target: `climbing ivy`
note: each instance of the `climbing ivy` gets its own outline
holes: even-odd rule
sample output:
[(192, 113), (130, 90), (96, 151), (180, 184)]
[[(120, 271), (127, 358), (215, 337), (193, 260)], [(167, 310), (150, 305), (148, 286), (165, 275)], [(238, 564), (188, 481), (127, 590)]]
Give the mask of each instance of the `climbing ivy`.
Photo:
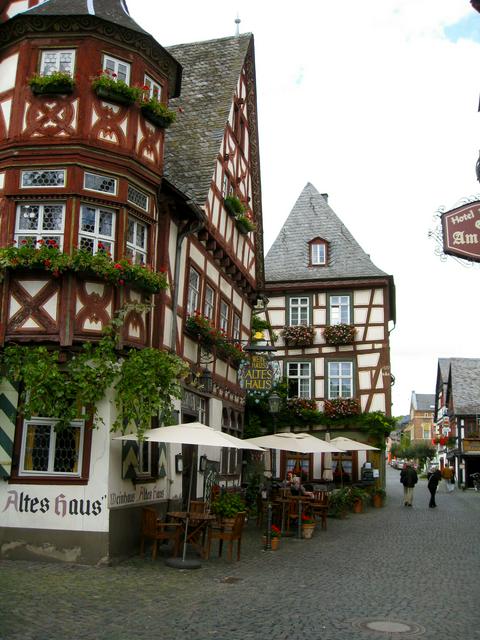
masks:
[(72, 420), (80, 418), (92, 420), (95, 425), (101, 422), (97, 407), (109, 387), (113, 387), (118, 416), (111, 429), (124, 431), (129, 427), (141, 438), (146, 429), (150, 428), (151, 417), (170, 411), (172, 398), (180, 395), (180, 380), (188, 374), (186, 363), (176, 356), (154, 348), (134, 349), (119, 349), (119, 331), (122, 326), (126, 315), (133, 307), (138, 311), (145, 310), (145, 305), (126, 305), (105, 329), (101, 339), (97, 344), (87, 343), (73, 353), (64, 353), (42, 346), (8, 345), (0, 355), (0, 364), (4, 377), (21, 384), (21, 411), (26, 418), (33, 416), (51, 417), (57, 419), (56, 430), (64, 429)]

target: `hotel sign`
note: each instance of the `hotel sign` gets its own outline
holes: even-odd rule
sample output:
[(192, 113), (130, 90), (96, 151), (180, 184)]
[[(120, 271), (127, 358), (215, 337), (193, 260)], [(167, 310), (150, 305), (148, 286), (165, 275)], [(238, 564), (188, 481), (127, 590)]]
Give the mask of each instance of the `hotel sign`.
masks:
[(443, 246), (444, 253), (476, 262), (480, 262), (480, 201), (475, 201), (442, 214)]

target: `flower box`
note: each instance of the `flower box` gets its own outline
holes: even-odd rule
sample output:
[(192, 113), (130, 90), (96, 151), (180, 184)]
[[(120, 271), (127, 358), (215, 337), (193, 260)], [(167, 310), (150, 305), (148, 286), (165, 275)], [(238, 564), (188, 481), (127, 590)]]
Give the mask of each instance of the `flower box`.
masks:
[(241, 202), (239, 198), (233, 195), (230, 195), (224, 198), (224, 205), (227, 211), (236, 218), (243, 215), (245, 212), (245, 205)]
[(353, 325), (347, 324), (328, 325), (323, 329), (323, 333), (326, 343), (330, 345), (348, 345), (354, 342), (357, 329)]
[(162, 103), (152, 98), (148, 101), (143, 103), (140, 107), (142, 114), (147, 121), (160, 128), (168, 128), (175, 120), (175, 112), (170, 110)]
[(28, 82), (33, 94), (38, 95), (66, 95), (72, 93), (75, 85), (75, 80), (67, 73), (61, 72), (57, 72), (48, 76), (42, 76), (37, 74), (31, 77)]
[(294, 347), (305, 347), (312, 346), (314, 341), (315, 331), (314, 326), (304, 325), (298, 325), (294, 326), (285, 326), (281, 333), (287, 346)]
[(324, 407), (325, 415), (331, 418), (340, 418), (358, 414), (360, 413), (360, 406), (357, 400), (353, 398), (337, 398), (332, 400), (325, 400)]
[(129, 95), (124, 92), (117, 89), (113, 87), (107, 87), (100, 85), (93, 88), (97, 96), (103, 100), (123, 105), (129, 106), (135, 102), (135, 97)]
[(240, 215), (242, 216), (237, 216), (235, 220), (235, 224), (238, 230), (241, 234), (246, 235), (252, 231), (256, 228), (254, 223), (245, 215)]

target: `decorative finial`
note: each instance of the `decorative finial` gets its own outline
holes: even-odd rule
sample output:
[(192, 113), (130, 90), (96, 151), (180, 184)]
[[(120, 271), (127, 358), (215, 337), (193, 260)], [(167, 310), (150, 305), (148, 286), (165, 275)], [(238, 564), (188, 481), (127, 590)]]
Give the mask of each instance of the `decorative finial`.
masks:
[(239, 32), (239, 26), (241, 21), (238, 14), (235, 20), (236, 27), (236, 31), (235, 35), (238, 37), (240, 33)]

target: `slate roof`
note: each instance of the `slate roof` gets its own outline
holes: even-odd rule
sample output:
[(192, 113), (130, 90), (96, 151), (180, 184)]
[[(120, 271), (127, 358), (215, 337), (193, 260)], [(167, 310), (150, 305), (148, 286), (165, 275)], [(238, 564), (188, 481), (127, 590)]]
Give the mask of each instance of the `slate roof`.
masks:
[(27, 13), (30, 15), (57, 16), (66, 15), (70, 16), (93, 15), (126, 28), (148, 35), (129, 15), (125, 0), (48, 0), (44, 4), (38, 5), (22, 13)]
[(184, 113), (178, 113), (176, 122), (166, 131), (164, 177), (177, 188), (191, 198), (200, 206), (204, 206), (211, 184), (216, 159), (220, 149), (234, 94), (249, 47), (253, 40), (252, 34), (242, 34), (238, 36), (166, 47), (168, 51), (183, 67), (181, 94), (179, 98), (170, 100), (169, 106), (174, 109), (181, 107)]
[[(386, 277), (386, 273), (376, 267), (329, 205), (326, 200), (311, 183), (307, 183), (273, 244), (265, 258), (265, 283), (280, 282), (372, 277)], [(320, 237), (328, 242), (328, 264), (324, 267), (309, 268), (309, 252), (307, 242), (316, 237)]]
[(418, 394), (413, 391), (412, 394), (412, 404), (413, 408), (417, 411), (429, 412), (433, 412), (435, 403), (435, 394)]
[(480, 358), (451, 358), (450, 364), (449, 393), (453, 403), (453, 410), (455, 415), (471, 415), (480, 414)]

